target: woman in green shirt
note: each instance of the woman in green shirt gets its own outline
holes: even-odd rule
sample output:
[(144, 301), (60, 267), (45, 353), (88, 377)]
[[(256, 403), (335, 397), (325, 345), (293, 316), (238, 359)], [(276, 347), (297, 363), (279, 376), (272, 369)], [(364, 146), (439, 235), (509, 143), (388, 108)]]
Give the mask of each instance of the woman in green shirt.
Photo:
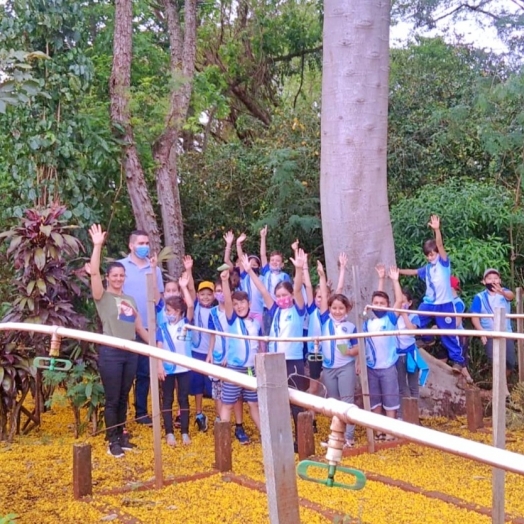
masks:
[[(101, 250), (106, 236), (100, 225), (95, 224), (88, 230), (93, 244), (90, 267), (91, 290), (98, 314), (102, 322), (103, 334), (134, 341), (136, 332), (144, 340), (148, 340), (148, 334), (142, 324), (134, 299), (123, 293), (125, 274), (124, 266), (118, 262), (113, 262), (108, 265), (106, 275), (107, 286), (104, 290), (100, 269)], [(100, 344), (98, 363), (100, 375), (105, 392), (105, 405), (104, 416), (106, 428), (106, 437), (109, 442), (108, 454), (118, 458), (124, 456), (124, 449), (132, 449), (127, 435), (123, 431), (126, 418), (128, 397), (136, 372), (138, 354)]]

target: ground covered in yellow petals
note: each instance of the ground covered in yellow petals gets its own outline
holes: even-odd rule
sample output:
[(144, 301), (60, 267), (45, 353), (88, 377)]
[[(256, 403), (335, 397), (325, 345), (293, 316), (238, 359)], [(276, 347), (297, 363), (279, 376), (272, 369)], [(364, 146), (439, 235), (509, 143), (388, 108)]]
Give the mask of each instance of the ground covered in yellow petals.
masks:
[[(17, 437), (13, 444), (0, 444), (0, 518), (10, 512), (19, 515), (17, 522), (34, 524), (115, 522), (195, 524), (221, 522), (236, 524), (269, 522), (264, 483), (262, 452), (259, 440), (246, 447), (233, 442), (233, 475), (229, 477), (213, 471), (214, 453), (212, 431), (205, 434), (192, 431), (192, 445), (170, 448), (163, 443), (163, 461), (166, 486), (160, 490), (151, 489), (153, 470), (152, 429), (130, 423), (129, 428), (138, 447), (119, 460), (108, 456), (103, 434), (95, 436), (85, 435), (76, 441), (72, 435), (73, 415), (67, 407), (57, 407), (43, 416), (42, 426), (28, 435)], [(381, 449), (372, 455), (366, 453), (344, 458), (344, 465), (366, 471), (371, 477), (362, 491), (349, 491), (298, 480), (299, 495), (302, 500), (301, 521), (309, 524), (337, 522), (377, 524), (394, 522), (398, 524), (433, 523), (481, 524), (491, 522), (490, 517), (473, 510), (474, 506), (488, 509), (491, 505), (491, 469), (473, 462), (413, 444), (407, 444), (388, 449)], [(78, 441), (92, 444), (93, 496), (89, 501), (75, 501), (72, 492), (72, 447)], [(512, 519), (524, 516), (524, 476), (506, 474), (506, 511)], [(490, 433), (470, 434), (459, 421), (441, 421), (426, 422), (439, 430), (490, 443)], [(524, 455), (524, 432), (508, 434), (508, 448)], [(324, 454), (319, 441), (329, 433), (329, 420), (318, 417), (319, 431), (316, 441), (318, 455)], [(464, 502), (461, 508), (445, 500), (448, 495)], [(202, 473), (201, 478), (185, 482), (180, 478)], [(402, 482), (421, 491), (417, 493), (402, 488)], [(360, 444), (364, 444), (364, 432), (359, 429), (357, 433)], [(206, 411), (212, 419), (212, 404), (207, 400)], [(378, 476), (390, 478), (391, 482), (377, 481)], [(431, 492), (438, 492), (443, 495), (437, 499)], [(254, 434), (253, 427), (248, 424), (248, 433)], [(239, 485), (239, 477), (246, 480), (245, 485)]]

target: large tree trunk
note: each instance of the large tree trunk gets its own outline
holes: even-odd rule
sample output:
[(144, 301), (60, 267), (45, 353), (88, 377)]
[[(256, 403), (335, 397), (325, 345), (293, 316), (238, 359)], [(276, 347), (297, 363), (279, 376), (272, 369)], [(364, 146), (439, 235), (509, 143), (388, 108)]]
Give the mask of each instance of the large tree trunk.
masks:
[[(321, 140), (321, 205), (324, 247), (329, 275), (337, 275), (337, 256), (342, 250), (347, 253), (351, 264), (358, 266), (360, 276), (358, 288), (350, 291), (359, 304), (368, 304), (377, 283), (375, 265), (381, 262), (387, 265), (395, 264), (394, 245), (387, 198), (387, 133), (390, 1), (386, 0), (324, 0), (324, 15)], [(429, 357), (430, 375), (427, 388), (422, 391), (421, 406), (424, 413), (453, 415), (463, 410), (464, 398), (463, 391), (448, 366)]]
[(163, 0), (165, 21), (167, 25), (170, 40), (171, 72), (174, 86), (171, 94), (169, 111), (166, 117), (165, 129), (155, 143), (153, 149), (153, 156), (157, 166), (156, 175), (158, 198), (161, 208), (165, 245), (171, 247), (178, 256), (174, 259), (168, 262), (169, 272), (175, 276), (179, 275), (181, 258), (184, 253), (183, 224), (178, 183), (177, 157), (180, 149), (179, 138), (182, 126), (187, 117), (191, 96), (195, 67), (196, 45), (196, 0), (186, 0), (184, 10), (184, 27), (182, 32), (179, 14), (172, 0)]
[(128, 192), (131, 202), (137, 228), (147, 231), (153, 249), (157, 251), (161, 243), (155, 214), (146, 183), (144, 174), (135, 144), (133, 131), (130, 121), (129, 103), (131, 71), (132, 49), (132, 0), (115, 0), (115, 26), (114, 30), (112, 71), (110, 81), (110, 98), (111, 120), (114, 132), (124, 143), (123, 150), (123, 166), (125, 173)]

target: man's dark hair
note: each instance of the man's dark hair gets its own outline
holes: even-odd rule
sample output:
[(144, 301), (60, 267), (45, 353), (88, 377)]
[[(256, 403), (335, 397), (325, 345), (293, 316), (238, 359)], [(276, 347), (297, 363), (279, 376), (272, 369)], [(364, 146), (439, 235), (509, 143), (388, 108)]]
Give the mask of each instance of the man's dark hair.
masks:
[(129, 237), (129, 242), (132, 242), (136, 237), (141, 236), (145, 236), (149, 238), (149, 234), (146, 231), (142, 230), (136, 230), (132, 231)]

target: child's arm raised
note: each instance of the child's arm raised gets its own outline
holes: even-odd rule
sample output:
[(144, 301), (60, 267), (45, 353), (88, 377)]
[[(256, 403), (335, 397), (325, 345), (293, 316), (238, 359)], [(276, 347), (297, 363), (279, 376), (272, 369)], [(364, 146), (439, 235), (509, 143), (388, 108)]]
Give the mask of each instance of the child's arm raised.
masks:
[(325, 313), (328, 309), (328, 289), (325, 271), (321, 262), (317, 260), (317, 272), (319, 277), (319, 281), (321, 297), (321, 301), (320, 312), (321, 314)]
[(104, 290), (100, 270), (100, 262), (102, 247), (107, 233), (102, 231), (102, 227), (98, 224), (93, 224), (89, 230), (89, 234), (93, 243), (93, 250), (90, 261), (90, 278), (92, 295), (94, 300), (101, 300)]
[(234, 265), (231, 259), (231, 252), (234, 239), (234, 235), (232, 230), (229, 230), (223, 237), (226, 243), (225, 248), (224, 257), (224, 261), (232, 270), (234, 267)]
[(377, 290), (380, 291), (384, 291), (385, 284), (386, 272), (385, 265), (381, 263), (380, 263), (375, 266), (375, 269), (378, 275), (378, 285)]
[(314, 296), (313, 289), (310, 277), (308, 263), (308, 258), (306, 253), (305, 260), (303, 271), (303, 278), (306, 291), (307, 307), (314, 303)]
[(249, 260), (248, 255), (244, 254), (240, 260), (245, 272), (248, 273), (252, 281), (260, 292), (263, 298), (264, 304), (267, 309), (271, 309), (274, 303), (273, 299), (264, 285), (260, 279), (254, 272), (252, 268)]
[(260, 255), (262, 267), (261, 269), (265, 267), (268, 263), (267, 256), (267, 245), (266, 247), (267, 231), (268, 228), (266, 224), (266, 226), (260, 230)]
[(229, 270), (225, 270), (220, 273), (220, 277), (222, 281), (222, 289), (224, 296), (224, 306), (227, 319), (230, 320), (233, 316), (233, 308), (230, 288), (229, 283), (229, 278), (230, 274)]
[(444, 247), (442, 236), (440, 229), (440, 217), (437, 215), (431, 215), (430, 220), (428, 224), (433, 230), (435, 234), (435, 239), (437, 246), (438, 253), (442, 260), (447, 261), (448, 257)]
[(193, 300), (188, 287), (189, 283), (189, 276), (187, 272), (184, 272), (181, 276), (178, 282), (181, 291), (187, 308), (186, 317), (189, 322), (192, 322), (194, 315), (194, 300)]
[(339, 294), (343, 292), (345, 279), (345, 274), (348, 262), (348, 258), (346, 253), (343, 252), (339, 254), (339, 274), (337, 286), (335, 293)]
[(189, 255), (185, 255), (183, 258), (183, 263), (185, 271), (188, 277), (188, 285), (187, 285), (189, 293), (194, 303), (196, 299), (196, 291), (193, 277), (192, 273), (193, 263), (193, 258)]
[(409, 276), (418, 276), (418, 270), (414, 269), (399, 269), (399, 273), (400, 275)]
[(305, 254), (302, 249), (298, 249), (296, 257), (290, 259), (295, 267), (295, 276), (293, 284), (294, 294), (294, 298), (295, 302), (299, 309), (304, 309), (304, 299), (302, 294), (303, 274), (303, 270)]
[[(393, 282), (395, 302), (394, 303), (393, 308), (398, 309), (402, 308), (403, 299), (402, 290), (399, 281), (399, 275), (400, 273), (397, 267), (392, 266), (389, 270), (389, 277)], [(398, 317), (398, 313), (394, 313), (397, 315)]]
[[(237, 254), (238, 259), (241, 259), (244, 254), (243, 247), (243, 243), (246, 239), (247, 238), (245, 233), (243, 233), (237, 238), (236, 242)], [(230, 266), (231, 268), (234, 266)]]

